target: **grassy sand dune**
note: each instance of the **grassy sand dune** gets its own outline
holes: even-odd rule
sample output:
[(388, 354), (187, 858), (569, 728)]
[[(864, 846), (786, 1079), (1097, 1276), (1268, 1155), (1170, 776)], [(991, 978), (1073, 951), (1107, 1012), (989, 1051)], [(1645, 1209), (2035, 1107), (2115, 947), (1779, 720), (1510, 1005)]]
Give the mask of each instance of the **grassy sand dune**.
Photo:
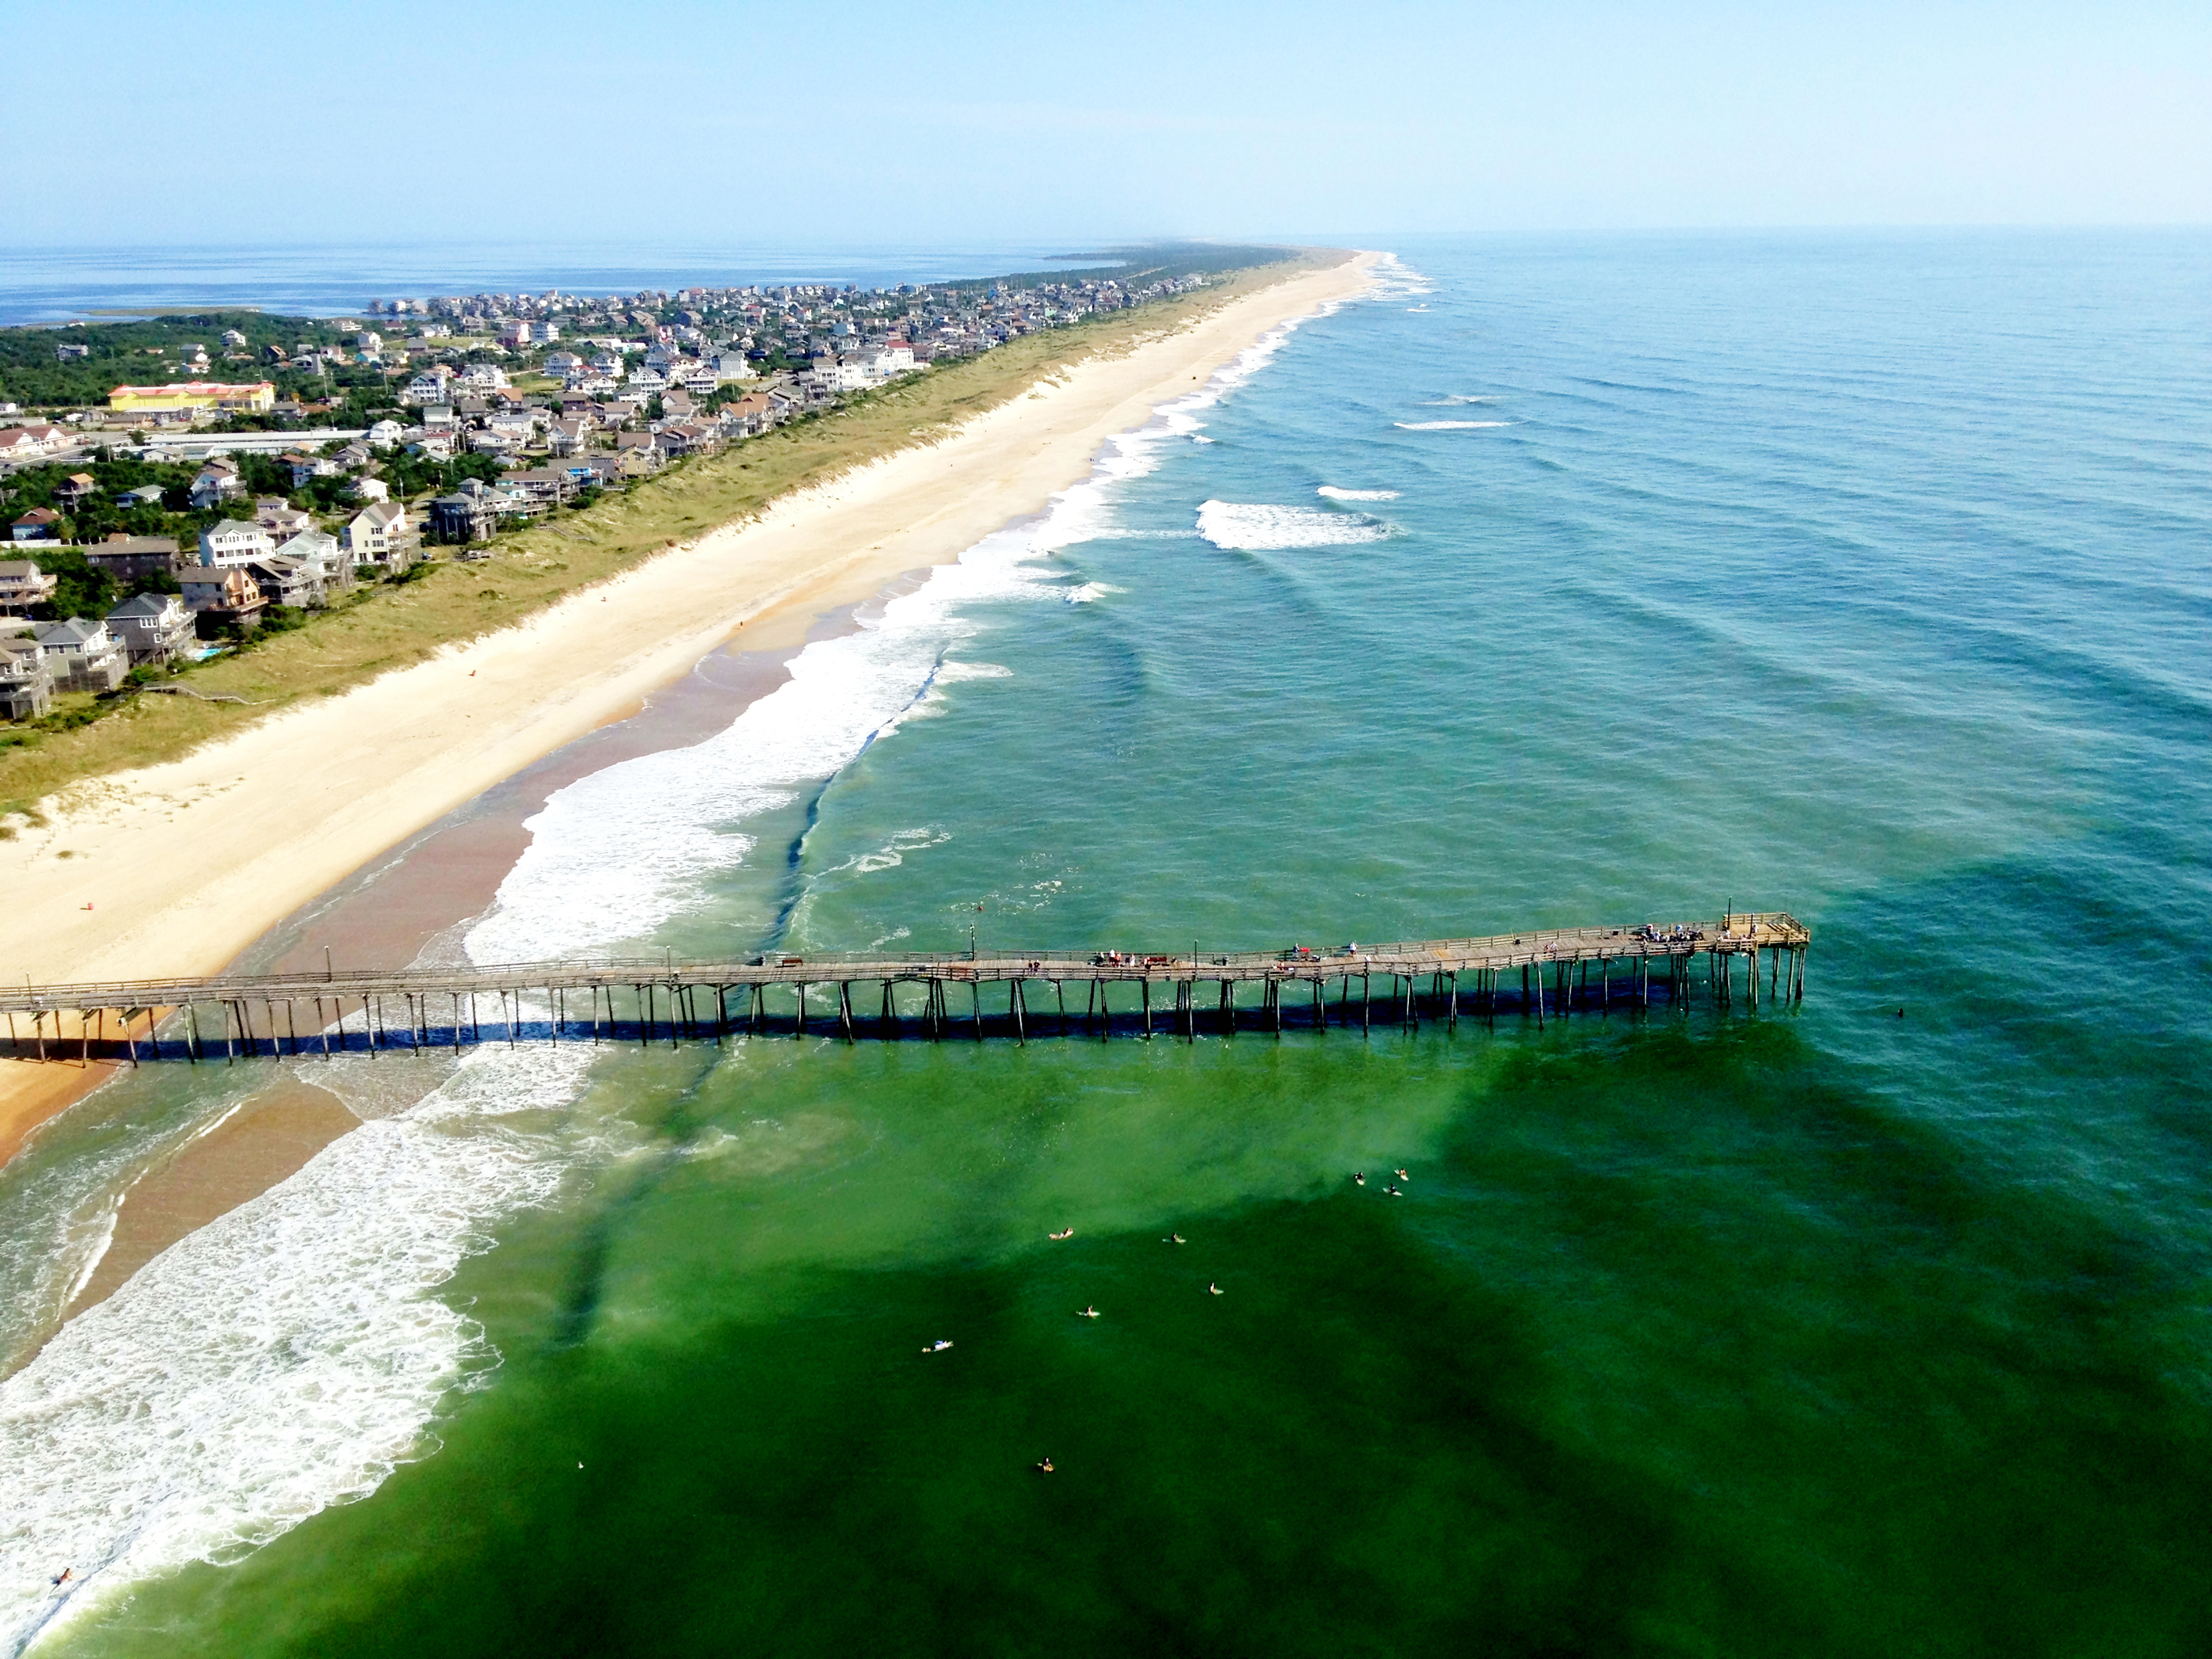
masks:
[(381, 585), (296, 631), (271, 636), (240, 656), (211, 661), (179, 682), (205, 696), (240, 696), (245, 703), (203, 702), (189, 696), (144, 695), (94, 724), (0, 751), (0, 813), (38, 819), (42, 801), (98, 775), (174, 760), (300, 700), (338, 695), (390, 671), (420, 663), (443, 647), (506, 628), (564, 597), (714, 528), (753, 518), (772, 501), (941, 436), (1088, 359), (1115, 357), (1190, 325), (1255, 290), (1342, 257), (1321, 252), (1291, 263), (1240, 273), (1199, 292), (1013, 341), (982, 356), (957, 362), (671, 469), (613, 497), (498, 538), (486, 560), (433, 562), (413, 581)]

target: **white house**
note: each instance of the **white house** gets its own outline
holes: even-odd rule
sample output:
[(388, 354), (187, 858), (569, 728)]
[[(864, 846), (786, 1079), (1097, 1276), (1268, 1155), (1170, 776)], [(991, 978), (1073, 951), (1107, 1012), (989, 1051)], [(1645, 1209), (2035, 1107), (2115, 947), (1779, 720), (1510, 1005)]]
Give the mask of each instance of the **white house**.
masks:
[(203, 509), (217, 505), (228, 496), (240, 493), (244, 489), (235, 465), (217, 457), (206, 462), (193, 483), (190, 500), (195, 508)]
[(204, 567), (224, 568), (240, 567), (274, 553), (276, 544), (274, 538), (260, 525), (226, 519), (200, 533), (200, 564)]
[(59, 428), (48, 423), (0, 429), (0, 459), (29, 459), (51, 453), (67, 445), (67, 434)]
[(390, 562), (408, 526), (404, 504), (377, 502), (367, 507), (346, 525), (342, 534), (343, 544), (356, 563), (383, 563)]
[(319, 530), (308, 530), (284, 542), (276, 549), (275, 556), (277, 560), (291, 560), (313, 570), (326, 593), (352, 585), (353, 561), (347, 556), (338, 538)]
[(52, 599), (58, 584), (58, 578), (46, 572), (31, 560), (0, 561), (0, 611), (21, 613)]

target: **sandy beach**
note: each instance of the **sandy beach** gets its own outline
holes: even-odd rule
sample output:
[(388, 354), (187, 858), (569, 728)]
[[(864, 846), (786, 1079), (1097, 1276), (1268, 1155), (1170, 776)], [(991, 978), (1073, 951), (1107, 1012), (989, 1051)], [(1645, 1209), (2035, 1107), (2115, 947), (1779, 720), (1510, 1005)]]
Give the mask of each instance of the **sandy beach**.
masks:
[[(332, 698), (291, 709), (181, 761), (100, 779), (48, 805), (49, 823), (0, 848), (10, 902), (9, 970), (46, 983), (214, 972), (318, 895), (501, 781), (635, 707), (733, 637), (750, 654), (794, 648), (822, 613), (872, 597), (901, 574), (944, 562), (1088, 475), (1101, 445), (1200, 381), (1273, 327), (1364, 289), (1374, 257), (1363, 254), (1334, 267), (1304, 270), (1118, 357), (1089, 361), (934, 441), (779, 501), (757, 520), (713, 531), (510, 628)], [(0, 1158), (101, 1074), (9, 1061), (0, 1071)]]

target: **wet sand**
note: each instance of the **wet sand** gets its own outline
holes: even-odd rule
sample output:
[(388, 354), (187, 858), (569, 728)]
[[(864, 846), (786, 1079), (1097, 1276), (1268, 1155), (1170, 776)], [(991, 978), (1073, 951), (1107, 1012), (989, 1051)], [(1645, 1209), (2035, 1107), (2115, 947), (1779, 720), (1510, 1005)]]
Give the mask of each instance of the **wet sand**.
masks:
[[(866, 603), (809, 617), (794, 614), (759, 632), (786, 645), (726, 645), (631, 712), (524, 769), (284, 919), (240, 956), (235, 966), (264, 971), (320, 967), (327, 947), (334, 963), (405, 963), (434, 951), (487, 909), (530, 838), (524, 823), (553, 793), (580, 778), (632, 757), (690, 745), (724, 730), (751, 703), (787, 681), (789, 662), (806, 643), (855, 630), (864, 612), (927, 578), (916, 571)], [(68, 1311), (72, 1316), (103, 1299), (169, 1245), (280, 1182), (362, 1120), (312, 1080), (287, 1075), (128, 1188), (112, 1243)], [(27, 1084), (44, 1084), (46, 1092), (27, 1094), (25, 1132), (124, 1068), (24, 1063)]]
[(286, 1077), (249, 1099), (216, 1127), (187, 1143), (168, 1163), (141, 1177), (128, 1189), (108, 1248), (67, 1310), (70, 1316), (98, 1304), (172, 1243), (295, 1174), (325, 1146), (361, 1121), (341, 1102), (320, 1088)]

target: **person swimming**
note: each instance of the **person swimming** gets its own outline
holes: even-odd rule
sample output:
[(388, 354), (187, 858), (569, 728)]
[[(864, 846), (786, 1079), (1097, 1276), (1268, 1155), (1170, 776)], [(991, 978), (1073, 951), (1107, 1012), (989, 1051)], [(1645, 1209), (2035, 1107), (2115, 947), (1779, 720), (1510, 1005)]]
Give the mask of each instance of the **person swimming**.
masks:
[(1174, 1244), (1180, 1245), (1186, 1242), (1182, 1236), (1178, 1233), (1171, 1232), (1165, 1242), (1169, 1242)]
[(1093, 1319), (1102, 1316), (1093, 1304), (1079, 1311), (1077, 1316)]
[(951, 1340), (940, 1339), (926, 1347), (921, 1352), (926, 1355), (950, 1349), (953, 1345)]
[(1060, 1241), (1071, 1238), (1073, 1235), (1074, 1230), (1071, 1227), (1062, 1231), (1048, 1233), (1048, 1239), (1054, 1241)]
[(51, 1581), (52, 1585), (57, 1588), (73, 1579), (73, 1567), (65, 1567), (61, 1573)]

